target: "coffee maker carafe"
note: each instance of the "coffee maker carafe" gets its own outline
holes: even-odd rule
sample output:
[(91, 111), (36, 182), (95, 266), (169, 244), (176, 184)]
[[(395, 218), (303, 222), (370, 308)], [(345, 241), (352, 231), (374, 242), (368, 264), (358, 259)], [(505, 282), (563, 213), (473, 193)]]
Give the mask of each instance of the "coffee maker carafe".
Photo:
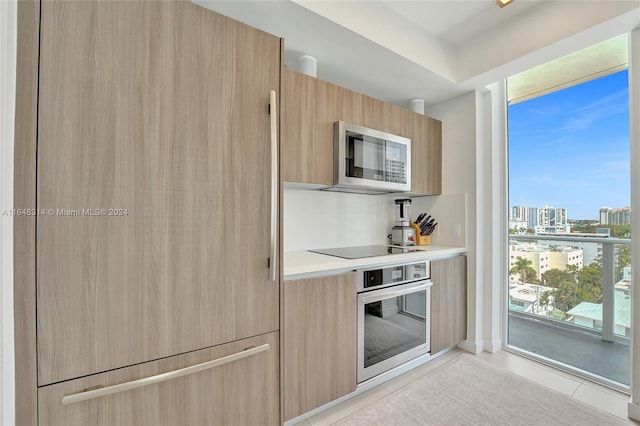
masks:
[(391, 245), (411, 246), (416, 244), (416, 236), (415, 229), (411, 225), (410, 211), (411, 199), (395, 199), (395, 225), (392, 229), (391, 236)]

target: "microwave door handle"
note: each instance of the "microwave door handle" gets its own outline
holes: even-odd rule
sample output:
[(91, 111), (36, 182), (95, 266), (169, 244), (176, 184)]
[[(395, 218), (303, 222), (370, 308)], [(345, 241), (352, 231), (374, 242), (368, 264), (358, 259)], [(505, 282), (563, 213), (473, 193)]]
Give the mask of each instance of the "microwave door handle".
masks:
[(422, 284), (420, 284), (399, 290), (393, 288), (386, 290), (377, 291), (373, 294), (362, 295), (362, 300), (364, 304), (365, 304), (383, 299), (402, 296), (411, 293), (418, 291), (424, 290), (432, 286), (432, 280), (428, 280), (426, 281), (422, 281)]

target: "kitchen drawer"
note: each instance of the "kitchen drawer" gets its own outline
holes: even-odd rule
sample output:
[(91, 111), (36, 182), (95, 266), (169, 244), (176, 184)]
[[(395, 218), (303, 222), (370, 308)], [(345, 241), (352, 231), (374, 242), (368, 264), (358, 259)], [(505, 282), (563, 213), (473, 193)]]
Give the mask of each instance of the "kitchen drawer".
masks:
[[(39, 388), (39, 425), (155, 425), (266, 425), (279, 423), (279, 372), (278, 368), (279, 334), (275, 332), (206, 349), (47, 386)], [(246, 355), (245, 348), (252, 348), (255, 353), (236, 360), (222, 359), (218, 365), (178, 377), (128, 390), (124, 389), (109, 395), (81, 401), (68, 403), (69, 396), (98, 389), (106, 390), (115, 385), (127, 386), (133, 381), (171, 373), (184, 368), (238, 354)]]

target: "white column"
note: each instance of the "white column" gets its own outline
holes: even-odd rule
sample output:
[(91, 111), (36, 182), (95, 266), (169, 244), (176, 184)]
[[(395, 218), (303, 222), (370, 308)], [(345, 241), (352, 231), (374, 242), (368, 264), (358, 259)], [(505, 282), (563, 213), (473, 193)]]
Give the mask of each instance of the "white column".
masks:
[(489, 183), (489, 197), (491, 201), (488, 212), (489, 216), (487, 223), (491, 223), (489, 237), (491, 242), (488, 277), (489, 281), (486, 289), (485, 338), (485, 351), (494, 352), (502, 348), (507, 339), (507, 309), (506, 300), (504, 296), (507, 292), (508, 281), (507, 272), (507, 236), (505, 232), (508, 226), (507, 181), (506, 137), (507, 133), (507, 102), (506, 81), (502, 80), (487, 87), (490, 91), (490, 101), (486, 107), (489, 111), (487, 144), (490, 150), (491, 167), (489, 171), (490, 175), (486, 178)]
[(631, 384), (632, 394), (628, 409), (629, 417), (640, 421), (640, 288), (638, 284), (640, 273), (640, 133), (640, 29), (636, 29), (630, 33), (628, 41), (629, 63), (628, 73), (629, 77), (629, 92), (630, 106), (629, 104), (631, 171), (631, 221), (633, 238), (631, 242), (632, 256), (632, 325)]
[(15, 383), (13, 308), (13, 221), (11, 216), (2, 215), (3, 211), (10, 210), (13, 206), (13, 185), (15, 93), (17, 38), (17, 4), (15, 0), (0, 2), (0, 55), (3, 59), (0, 66), (0, 378), (0, 424), (10, 425), (15, 423)]

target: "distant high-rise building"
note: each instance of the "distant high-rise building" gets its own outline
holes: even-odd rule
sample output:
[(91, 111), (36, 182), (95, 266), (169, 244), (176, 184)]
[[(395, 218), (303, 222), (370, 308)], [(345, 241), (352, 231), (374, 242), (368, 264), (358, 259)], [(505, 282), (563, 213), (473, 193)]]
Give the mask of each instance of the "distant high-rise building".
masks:
[(599, 212), (599, 219), (601, 225), (626, 225), (630, 224), (630, 207), (616, 208), (602, 207)]
[(567, 223), (567, 208), (558, 208), (551, 206), (545, 206), (545, 207), (537, 209), (538, 222), (536, 228), (535, 226), (536, 233), (547, 232), (570, 232), (569, 226)]
[(529, 207), (519, 206), (513, 206), (511, 209), (510, 215), (510, 219), (518, 221), (528, 221), (529, 213)]
[(528, 227), (531, 229), (535, 229), (535, 228), (538, 224), (538, 208), (536, 207), (529, 207), (529, 214)]
[(538, 224), (538, 220), (537, 216), (538, 208), (534, 207), (524, 206), (512, 206), (509, 212), (509, 218), (511, 222), (510, 227), (513, 228), (518, 228), (522, 227), (531, 229), (535, 229)]
[(538, 225), (546, 227), (554, 227), (563, 226), (567, 224), (567, 212), (566, 208), (556, 208), (552, 206), (545, 206), (545, 207), (538, 209)]

